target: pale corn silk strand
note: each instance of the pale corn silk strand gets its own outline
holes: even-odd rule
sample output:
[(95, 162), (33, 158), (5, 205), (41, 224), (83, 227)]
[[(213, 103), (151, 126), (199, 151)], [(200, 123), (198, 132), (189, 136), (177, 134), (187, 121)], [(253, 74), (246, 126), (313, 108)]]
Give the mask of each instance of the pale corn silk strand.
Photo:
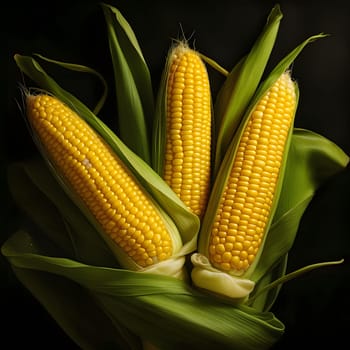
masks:
[(209, 259), (213, 266), (235, 275), (242, 275), (253, 262), (263, 241), (266, 225), (268, 221), (284, 153), (286, 142), (293, 118), (296, 102), (295, 88), (289, 73), (286, 72), (278, 79), (258, 103), (251, 115), (239, 143), (236, 155), (229, 178), (217, 209), (216, 218), (212, 227), (209, 244)]
[(189, 48), (186, 43), (180, 42), (170, 51), (170, 60), (167, 85), (166, 145), (163, 178), (191, 211), (201, 217), (205, 209), (209, 192), (210, 177), (211, 137), (211, 107), (209, 78), (205, 65), (197, 52)]
[(96, 132), (70, 108), (54, 97), (45, 94), (27, 95), (27, 114), (29, 120), (50, 158), (60, 172), (80, 197), (100, 224), (106, 234), (140, 267), (147, 267), (170, 258), (173, 252), (172, 240), (159, 212), (139, 186), (135, 180), (110, 148)]

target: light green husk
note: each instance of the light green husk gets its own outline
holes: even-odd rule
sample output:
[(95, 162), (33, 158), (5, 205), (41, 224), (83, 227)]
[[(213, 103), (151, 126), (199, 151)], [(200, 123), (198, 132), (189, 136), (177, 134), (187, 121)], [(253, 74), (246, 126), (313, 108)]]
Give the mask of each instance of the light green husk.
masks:
[(214, 106), (215, 126), (216, 135), (215, 138), (216, 141), (214, 167), (214, 174), (218, 171), (220, 164), (225, 154), (235, 132), (259, 84), (274, 45), (278, 31), (280, 22), (283, 16), (280, 10), (280, 6), (276, 5), (271, 11), (269, 15), (265, 26), (247, 56), (245, 57), (237, 64), (231, 70), (217, 95)]

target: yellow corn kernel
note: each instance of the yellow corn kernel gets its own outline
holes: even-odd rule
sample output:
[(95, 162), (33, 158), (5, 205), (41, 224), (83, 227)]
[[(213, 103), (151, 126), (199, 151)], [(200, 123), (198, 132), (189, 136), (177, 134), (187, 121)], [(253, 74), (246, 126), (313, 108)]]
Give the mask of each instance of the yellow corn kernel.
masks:
[(217, 211), (216, 218), (211, 231), (209, 242), (208, 256), (211, 264), (220, 270), (239, 276), (245, 272), (253, 262), (263, 241), (266, 227), (270, 214), (283, 157), (288, 134), (291, 127), (296, 105), (295, 87), (288, 72), (284, 72), (261, 99), (249, 117), (238, 146), (236, 155), (230, 175), (224, 189)]
[(190, 48), (183, 42), (171, 49), (167, 85), (167, 99), (166, 104), (167, 108), (166, 121), (166, 145), (163, 178), (193, 213), (201, 216), (206, 205), (209, 192), (211, 147), (211, 104), (209, 80), (206, 68), (198, 53)]
[(28, 118), (50, 160), (63, 176), (73, 190), (81, 199), (97, 220), (107, 235), (139, 266), (146, 267), (171, 257), (173, 252), (172, 240), (160, 213), (141, 188), (125, 166), (100, 136), (83, 120), (72, 110), (56, 98), (45, 94), (28, 95), (26, 101)]

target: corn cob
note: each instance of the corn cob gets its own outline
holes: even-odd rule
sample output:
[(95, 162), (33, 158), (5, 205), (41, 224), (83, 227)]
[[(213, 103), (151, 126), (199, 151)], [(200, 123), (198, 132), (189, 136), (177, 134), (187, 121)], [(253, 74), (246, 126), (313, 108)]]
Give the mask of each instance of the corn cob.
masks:
[(64, 179), (83, 202), (109, 238), (140, 267), (147, 267), (169, 258), (177, 249), (165, 221), (157, 208), (127, 168), (99, 135), (82, 119), (72, 110), (56, 98), (45, 94), (28, 95), (26, 99), (27, 115), (30, 123), (43, 148), (49, 159), (62, 175)]
[(189, 48), (186, 43), (181, 42), (170, 50), (167, 81), (166, 104), (166, 138), (165, 155), (163, 171), (163, 178), (193, 213), (201, 216), (205, 208), (209, 191), (210, 176), (211, 146), (211, 104), (209, 80), (205, 65), (197, 52)]
[(285, 145), (294, 113), (295, 98), (294, 85), (288, 74), (283, 74), (280, 78), (262, 99), (256, 107), (250, 118), (241, 138), (231, 172), (217, 211), (217, 216), (212, 228), (209, 249), (210, 262), (219, 269), (239, 275), (243, 274), (253, 262), (262, 243), (266, 225), (268, 220), (284, 152)]
[(233, 161), (218, 201), (218, 205), (209, 228), (203, 227), (200, 238), (201, 250), (211, 266), (220, 271), (225, 272), (232, 276), (241, 276), (246, 277), (249, 273), (249, 269), (257, 258), (263, 244), (271, 214), (271, 209), (274, 202), (281, 167), (285, 153), (287, 141), (294, 117), (297, 99), (294, 85), (289, 72), (284, 72), (263, 96), (250, 114), (245, 124), (237, 144)]

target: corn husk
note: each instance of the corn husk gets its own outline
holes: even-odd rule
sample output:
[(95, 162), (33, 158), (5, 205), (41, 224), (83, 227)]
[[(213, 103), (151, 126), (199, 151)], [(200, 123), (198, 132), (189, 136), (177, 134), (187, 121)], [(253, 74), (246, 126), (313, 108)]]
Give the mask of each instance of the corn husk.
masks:
[[(116, 98), (118, 110), (117, 116), (118, 120), (118, 133), (122, 141), (133, 151), (149, 164), (150, 162), (150, 143), (154, 106), (152, 83), (150, 73), (137, 39), (130, 25), (117, 8), (104, 3), (101, 4), (105, 19), (111, 57), (114, 71), (116, 94)], [(129, 125), (133, 125), (132, 129)]]
[(280, 22), (283, 16), (278, 4), (273, 7), (268, 17), (267, 21), (261, 33), (248, 54), (237, 63), (228, 74), (215, 100), (214, 108), (215, 122), (215, 129), (216, 133), (215, 138), (215, 148), (214, 171), (217, 172), (231, 141), (234, 134), (237, 129), (244, 114), (259, 84), (264, 72), (276, 39), (278, 33)]

